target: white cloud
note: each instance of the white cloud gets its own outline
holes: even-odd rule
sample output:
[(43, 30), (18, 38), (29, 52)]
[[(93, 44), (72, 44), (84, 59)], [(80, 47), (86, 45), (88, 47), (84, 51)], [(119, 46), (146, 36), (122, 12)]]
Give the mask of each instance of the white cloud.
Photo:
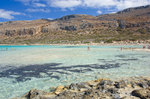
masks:
[(14, 0), (17, 1), (24, 3), (26, 5), (28, 5), (30, 1), (33, 1), (31, 0)]
[(102, 14), (102, 11), (98, 10), (97, 12), (98, 14)]
[[(25, 5), (28, 5), (35, 6), (36, 2), (37, 4), (37, 8), (38, 6), (38, 4), (43, 4), (39, 2), (43, 0), (14, 0), (22, 3)], [(41, 6), (40, 5), (40, 7), (41, 7)]]
[(117, 8), (119, 10), (126, 9), (124, 8), (136, 7), (140, 6), (149, 5), (150, 4), (150, 0), (84, 0), (83, 3), (84, 6), (94, 8), (99, 8), (104, 7), (108, 8), (113, 7)]
[(117, 5), (117, 0), (84, 0), (83, 3), (84, 6), (89, 7), (96, 8), (105, 7), (109, 7)]
[(50, 6), (54, 7), (63, 8), (71, 8), (76, 7), (82, 4), (82, 1), (80, 0), (51, 0), (51, 2), (49, 2)]
[(9, 19), (14, 19), (14, 15), (21, 15), (22, 13), (11, 11), (7, 11), (3, 9), (0, 9), (0, 18)]
[(124, 8), (134, 7), (146, 5), (150, 4), (150, 0), (45, 0), (51, 7), (64, 8), (62, 9), (67, 8), (72, 8), (80, 6), (82, 7), (97, 8), (109, 8), (113, 7), (119, 10), (126, 9)]
[[(25, 4), (30, 4), (32, 6), (33, 4), (33, 7), (35, 3), (36, 5), (36, 7), (54, 7), (64, 9), (68, 9), (69, 7), (69, 9), (77, 7), (81, 6), (79, 7), (97, 8), (95, 9), (99, 8), (97, 9), (102, 8), (109, 8), (113, 7), (119, 10), (120, 10), (131, 7), (135, 7), (139, 6), (148, 5), (150, 4), (150, 0), (16, 0), (17, 1), (23, 2)], [(45, 5), (50, 5), (48, 6)], [(42, 3), (40, 2), (42, 1)], [(46, 4), (43, 4), (44, 3)]]
[(43, 12), (47, 13), (51, 11), (48, 9), (36, 9), (28, 8), (30, 9), (26, 9), (26, 11), (31, 12)]
[(46, 18), (49, 20), (55, 20), (52, 18)]
[(132, 7), (136, 7), (140, 6), (149, 5), (150, 4), (150, 0), (122, 0), (119, 2), (118, 3), (116, 6), (116, 8), (120, 10)]
[(46, 7), (46, 5), (41, 3), (34, 3), (32, 4), (36, 7)]

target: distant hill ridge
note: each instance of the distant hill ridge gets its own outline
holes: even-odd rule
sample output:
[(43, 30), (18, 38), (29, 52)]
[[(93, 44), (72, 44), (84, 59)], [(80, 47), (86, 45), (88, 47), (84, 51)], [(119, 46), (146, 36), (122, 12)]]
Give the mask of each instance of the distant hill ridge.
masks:
[[(117, 12), (117, 13), (94, 16), (83, 14), (77, 14), (64, 16), (60, 18), (52, 20), (44, 19), (35, 20), (31, 21), (16, 21), (0, 22), (0, 43), (50, 43), (54, 43), (75, 42), (100, 42), (112, 40), (112, 41), (121, 40), (149, 40), (150, 37), (146, 37), (150, 34), (150, 5), (138, 7), (133, 8), (129, 8), (122, 11)], [(123, 37), (122, 38), (122, 33), (127, 34)], [(133, 35), (129, 38), (128, 35)], [(119, 36), (118, 39), (117, 38), (116, 40), (117, 36)]]

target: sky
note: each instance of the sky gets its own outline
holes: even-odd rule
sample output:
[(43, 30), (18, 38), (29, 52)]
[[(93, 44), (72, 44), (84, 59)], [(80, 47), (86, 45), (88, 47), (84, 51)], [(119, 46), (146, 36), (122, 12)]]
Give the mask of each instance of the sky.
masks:
[(21, 20), (30, 20), (43, 19), (41, 18), (48, 19), (54, 19), (59, 18), (66, 15), (77, 14), (86, 14), (95, 16), (103, 14), (114, 13), (121, 10), (132, 7), (136, 7), (141, 6), (150, 5), (150, 0), (0, 0), (0, 22), (10, 21)]

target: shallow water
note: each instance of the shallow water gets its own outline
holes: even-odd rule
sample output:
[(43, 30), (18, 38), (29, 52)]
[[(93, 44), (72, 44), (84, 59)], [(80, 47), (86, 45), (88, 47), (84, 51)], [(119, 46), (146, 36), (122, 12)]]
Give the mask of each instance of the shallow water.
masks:
[(129, 48), (129, 47), (136, 48), (140, 48), (143, 46), (90, 46), (90, 50), (87, 49), (88, 46), (56, 46), (45, 45), (41, 46), (0, 46), (0, 99), (6, 99), (14, 97), (21, 96), (33, 88), (40, 89), (48, 91), (50, 87), (61, 85), (67, 85), (74, 82), (81, 82), (101, 78), (120, 79), (128, 77), (141, 76), (149, 76), (150, 68), (150, 53), (141, 51), (124, 50), (120, 50), (120, 47), (124, 47)]

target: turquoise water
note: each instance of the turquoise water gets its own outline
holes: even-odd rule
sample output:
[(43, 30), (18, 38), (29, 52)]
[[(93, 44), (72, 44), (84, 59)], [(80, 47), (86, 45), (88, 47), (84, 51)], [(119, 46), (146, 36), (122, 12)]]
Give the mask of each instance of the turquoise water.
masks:
[(8, 99), (14, 97), (21, 96), (33, 88), (40, 89), (48, 91), (50, 87), (61, 85), (67, 85), (74, 82), (80, 82), (97, 79), (98, 78), (102, 78), (119, 79), (128, 77), (141, 76), (149, 76), (150, 68), (150, 52), (139, 51), (125, 50), (120, 50), (120, 47), (124, 47), (129, 48), (129, 47), (136, 48), (142, 48), (142, 46), (126, 45), (127, 46), (90, 46), (90, 50), (88, 50), (87, 46), (60, 46), (45, 45), (41, 46), (0, 46), (0, 99)]

